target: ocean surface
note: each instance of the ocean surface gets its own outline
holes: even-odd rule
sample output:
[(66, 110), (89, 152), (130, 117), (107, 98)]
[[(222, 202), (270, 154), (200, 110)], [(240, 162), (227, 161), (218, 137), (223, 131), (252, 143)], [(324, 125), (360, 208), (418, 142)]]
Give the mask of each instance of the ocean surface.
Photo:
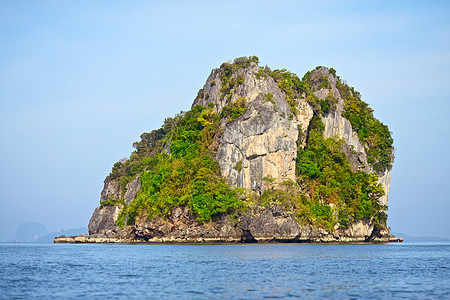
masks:
[(450, 244), (414, 244), (401, 243), (381, 245), (276, 244), (198, 245), (144, 245), (90, 244), (0, 244), (0, 299), (144, 299), (197, 299), (326, 298), (348, 299), (357, 298), (383, 299), (390, 298), (425, 299), (450, 299)]

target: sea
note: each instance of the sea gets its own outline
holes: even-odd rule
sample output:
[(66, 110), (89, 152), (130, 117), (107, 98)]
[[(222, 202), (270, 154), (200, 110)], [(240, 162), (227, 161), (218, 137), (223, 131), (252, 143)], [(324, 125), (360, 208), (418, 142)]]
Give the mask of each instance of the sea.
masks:
[(351, 245), (315, 244), (232, 244), (210, 245), (145, 245), (111, 244), (9, 244), (0, 244), (0, 299), (261, 299), (265, 298), (288, 299), (315, 299), (319, 298), (350, 299), (450, 299), (450, 243), (434, 243), (420, 244), (406, 243)]

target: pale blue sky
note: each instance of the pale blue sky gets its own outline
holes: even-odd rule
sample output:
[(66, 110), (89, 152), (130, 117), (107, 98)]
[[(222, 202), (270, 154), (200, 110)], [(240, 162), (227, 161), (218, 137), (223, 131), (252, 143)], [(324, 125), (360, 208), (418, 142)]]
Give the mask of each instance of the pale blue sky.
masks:
[(0, 241), (12, 239), (19, 224), (26, 221), (38, 221), (51, 231), (86, 226), (94, 209), (98, 205), (104, 179), (115, 162), (131, 153), (133, 144), (142, 132), (159, 128), (165, 118), (183, 110), (187, 110), (212, 69), (235, 57), (257, 55), (262, 64), (275, 68), (286, 68), (302, 77), (304, 73), (318, 65), (334, 67), (339, 75), (358, 90), (374, 110), (376, 117), (389, 126), (395, 139), (396, 159), (393, 170), (389, 203), (389, 224), (394, 231), (412, 235), (432, 235), (450, 238), (449, 197), (450, 139), (450, 4), (446, 1), (125, 1), (2, 1), (0, 5), (0, 171)]

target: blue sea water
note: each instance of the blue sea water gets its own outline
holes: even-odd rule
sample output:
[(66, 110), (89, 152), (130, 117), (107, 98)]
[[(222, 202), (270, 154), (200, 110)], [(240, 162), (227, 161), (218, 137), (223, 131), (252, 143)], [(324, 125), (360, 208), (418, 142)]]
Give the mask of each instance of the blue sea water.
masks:
[(201, 299), (320, 298), (335, 298), (342, 299), (367, 298), (450, 299), (450, 244), (405, 244), (366, 245), (288, 244), (187, 245), (49, 244), (0, 244), (0, 299), (103, 299), (107, 298), (116, 299), (124, 298), (139, 299)]

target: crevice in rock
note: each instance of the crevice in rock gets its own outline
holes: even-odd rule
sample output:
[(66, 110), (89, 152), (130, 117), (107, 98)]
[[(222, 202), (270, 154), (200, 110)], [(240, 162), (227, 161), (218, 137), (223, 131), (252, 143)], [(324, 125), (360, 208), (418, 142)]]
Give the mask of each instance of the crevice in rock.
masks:
[(268, 154), (254, 154), (245, 158), (248, 160), (252, 160), (255, 159), (259, 157), (265, 156)]

